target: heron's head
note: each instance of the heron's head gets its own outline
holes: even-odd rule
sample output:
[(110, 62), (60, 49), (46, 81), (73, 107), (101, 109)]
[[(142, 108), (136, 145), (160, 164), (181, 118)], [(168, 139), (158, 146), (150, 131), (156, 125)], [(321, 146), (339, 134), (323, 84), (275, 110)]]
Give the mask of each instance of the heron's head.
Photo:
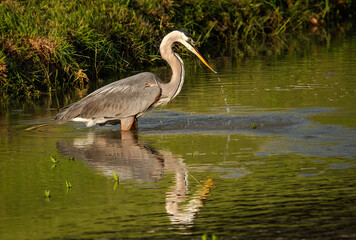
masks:
[(210, 65), (207, 60), (203, 57), (196, 46), (196, 45), (191, 36), (187, 31), (183, 29), (178, 29), (180, 30), (176, 30), (168, 34), (163, 40), (161, 44), (161, 51), (163, 47), (163, 46), (167, 46), (164, 44), (166, 38), (167, 38), (173, 42), (179, 42), (184, 45), (187, 49), (194, 53), (205, 65), (215, 73), (217, 73)]

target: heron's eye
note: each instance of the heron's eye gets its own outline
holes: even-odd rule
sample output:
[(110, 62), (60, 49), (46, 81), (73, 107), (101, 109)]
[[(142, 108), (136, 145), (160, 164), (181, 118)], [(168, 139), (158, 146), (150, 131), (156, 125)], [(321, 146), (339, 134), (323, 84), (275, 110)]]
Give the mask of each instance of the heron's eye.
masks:
[(187, 40), (188, 43), (194, 46), (194, 42), (192, 38), (189, 37)]

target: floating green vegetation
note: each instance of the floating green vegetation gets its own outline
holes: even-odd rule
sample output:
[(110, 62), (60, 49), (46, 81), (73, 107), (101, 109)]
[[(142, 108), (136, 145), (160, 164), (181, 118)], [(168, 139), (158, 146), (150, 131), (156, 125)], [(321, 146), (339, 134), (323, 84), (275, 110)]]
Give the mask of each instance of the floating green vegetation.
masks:
[(115, 172), (114, 170), (113, 172), (113, 176), (115, 181), (113, 189), (115, 191), (119, 183), (119, 177)]
[(59, 162), (56, 157), (57, 156), (51, 156), (50, 159), (52, 162), (52, 163), (56, 164), (60, 163)]
[(119, 178), (116, 174), (114, 170), (113, 173), (113, 174), (115, 182), (119, 182)]
[(71, 161), (75, 161), (75, 157), (69, 157), (68, 160)]
[(209, 240), (207, 239), (216, 240), (218, 239), (216, 235), (215, 234), (211, 234), (211, 238), (209, 238), (209, 234), (208, 233), (204, 233), (201, 238), (203, 240)]
[(67, 180), (66, 181), (66, 185), (67, 189), (71, 189), (72, 188), (72, 184)]
[(45, 190), (45, 192), (43, 193), (45, 193), (44, 197), (48, 199), (51, 197), (50, 192), (50, 190)]
[(148, 65), (160, 58), (158, 50), (161, 38), (173, 29), (186, 28), (208, 53), (213, 56), (254, 51), (256, 46), (265, 46), (257, 43), (278, 41), (283, 34), (303, 32), (308, 28), (338, 24), (342, 21), (354, 17), (356, 2), (351, 0), (337, 1), (321, 0), (280, 0), (256, 0), (236, 1), (232, 0), (144, 1), (109, 0), (87, 1), (73, 0), (64, 4), (60, 0), (38, 1), (23, 1), (8, 0), (0, 2), (0, 102), (6, 102), (15, 97), (31, 98), (57, 91), (65, 92), (69, 89), (77, 89), (81, 93), (91, 81), (115, 72), (128, 70)]
[(257, 128), (255, 124), (253, 124), (255, 123), (251, 124), (251, 128), (254, 129), (256, 129)]

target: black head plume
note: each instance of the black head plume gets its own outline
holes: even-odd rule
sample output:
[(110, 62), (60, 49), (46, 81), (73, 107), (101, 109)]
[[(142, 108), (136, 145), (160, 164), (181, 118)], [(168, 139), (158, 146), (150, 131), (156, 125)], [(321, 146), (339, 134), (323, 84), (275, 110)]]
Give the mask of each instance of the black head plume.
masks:
[(179, 31), (185, 34), (188, 38), (192, 38), (192, 37), (186, 30), (182, 29), (178, 29), (177, 31)]

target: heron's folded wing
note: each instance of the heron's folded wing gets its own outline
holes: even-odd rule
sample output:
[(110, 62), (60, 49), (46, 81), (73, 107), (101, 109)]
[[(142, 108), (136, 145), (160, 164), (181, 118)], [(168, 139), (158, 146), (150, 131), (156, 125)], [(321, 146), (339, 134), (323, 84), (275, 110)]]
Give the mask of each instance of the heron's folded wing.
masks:
[(113, 118), (121, 118), (130, 116), (134, 116), (147, 110), (158, 98), (160, 96), (161, 90), (158, 86), (149, 86), (150, 83), (142, 83), (129, 86), (125, 86), (121, 88), (112, 89), (112, 91), (105, 92), (92, 97), (90, 101), (86, 102), (81, 113), (79, 117), (88, 118), (104, 117)]
[(74, 118), (89, 118), (93, 119), (98, 118), (118, 118), (118, 119), (130, 116), (134, 116), (145, 111), (150, 108), (151, 105), (155, 103), (161, 94), (161, 90), (157, 83), (156, 77), (150, 73), (143, 73), (109, 84), (95, 91), (81, 100), (64, 108), (57, 116), (56, 119), (59, 122), (64, 122)]

